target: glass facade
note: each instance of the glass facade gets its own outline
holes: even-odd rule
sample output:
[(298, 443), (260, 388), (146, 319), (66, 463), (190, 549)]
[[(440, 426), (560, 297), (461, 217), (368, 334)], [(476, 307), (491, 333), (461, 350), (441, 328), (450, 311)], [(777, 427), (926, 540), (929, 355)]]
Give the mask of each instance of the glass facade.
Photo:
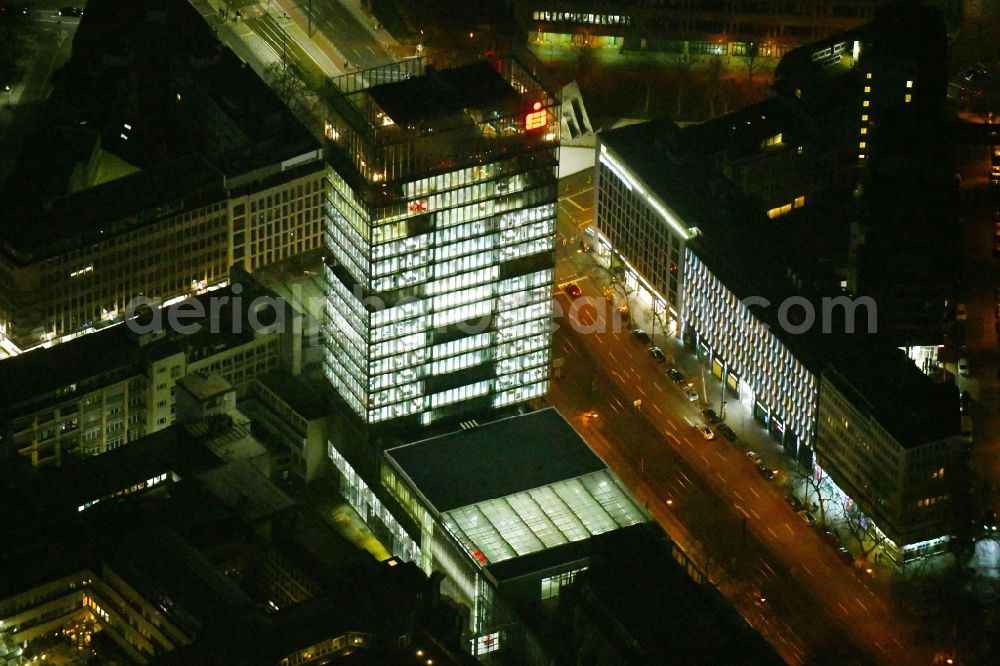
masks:
[(488, 84), (505, 88), (504, 102), (424, 117), (403, 117), (408, 110), (384, 110), (376, 100), (387, 103), (386, 87), (407, 83), (397, 94), (422, 94), (422, 85), (440, 74), (428, 74), (418, 59), (334, 80), (333, 114), (327, 126), (330, 169), (325, 190), (328, 303), (325, 328), (327, 376), (353, 410), (369, 424), (410, 417), (425, 423), (464, 412), (519, 403), (548, 393), (551, 335), (550, 330), (558, 165), (558, 103), (514, 58), (504, 58), (484, 67), (465, 66), (463, 76), (486, 78)]
[(442, 517), (443, 525), (461, 545), (482, 565), (507, 560), (645, 521), (644, 515), (618, 481), (608, 470), (602, 470), (575, 479), (571, 479), (505, 497), (482, 502), (446, 512)]

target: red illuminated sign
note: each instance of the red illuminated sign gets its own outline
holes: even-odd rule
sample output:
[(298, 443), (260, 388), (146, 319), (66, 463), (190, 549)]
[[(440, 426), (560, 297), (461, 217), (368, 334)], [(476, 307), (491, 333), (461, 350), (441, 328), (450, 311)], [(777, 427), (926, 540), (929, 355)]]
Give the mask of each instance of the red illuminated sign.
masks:
[(526, 131), (531, 131), (543, 128), (547, 125), (547, 110), (543, 108), (541, 102), (535, 102), (533, 106), (533, 111), (528, 113), (525, 118), (525, 127)]
[(413, 213), (418, 212), (425, 212), (427, 209), (427, 205), (425, 200), (419, 199), (421, 200), (416, 200), (409, 203), (408, 208), (409, 212)]

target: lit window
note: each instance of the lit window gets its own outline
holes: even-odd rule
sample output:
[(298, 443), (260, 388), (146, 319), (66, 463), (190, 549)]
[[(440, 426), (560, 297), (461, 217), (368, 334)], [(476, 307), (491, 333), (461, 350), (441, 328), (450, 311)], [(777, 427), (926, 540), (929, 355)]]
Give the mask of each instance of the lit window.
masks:
[(794, 201), (794, 206), (795, 208), (799, 208), (805, 205), (805, 195), (797, 197)]
[(863, 114), (861, 117), (861, 121), (863, 122), (867, 122), (869, 120), (869, 116), (867, 114)]
[(913, 82), (912, 80), (908, 80), (907, 82), (906, 80), (906, 88), (908, 88), (908, 89), (913, 87)]
[(869, 100), (865, 99), (866, 100), (863, 100), (862, 106), (866, 108), (870, 106), (870, 104)]
[(860, 132), (862, 135), (866, 135), (868, 130), (867, 128), (861, 128)]
[(866, 142), (863, 141), (859, 143), (859, 148), (863, 149), (866, 148)]
[(874, 77), (873, 76), (872, 72), (867, 72), (866, 75), (866, 79), (870, 80)]
[(865, 86), (863, 90), (864, 93), (870, 93), (871, 91), (871, 87), (869, 86)]
[(906, 103), (910, 103), (911, 101), (911, 94), (906, 94), (904, 98), (904, 102)]

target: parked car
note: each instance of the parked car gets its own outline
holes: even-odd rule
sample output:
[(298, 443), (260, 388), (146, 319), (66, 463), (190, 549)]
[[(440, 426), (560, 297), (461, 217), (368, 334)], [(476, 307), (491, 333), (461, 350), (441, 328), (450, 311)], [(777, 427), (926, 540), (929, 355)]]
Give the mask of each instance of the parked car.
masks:
[(83, 14), (83, 10), (79, 8), (75, 7), (64, 7), (58, 10), (58, 16), (69, 17), (81, 17)]
[(698, 430), (706, 440), (713, 440), (716, 436), (714, 432), (707, 426), (698, 426)]
[(810, 526), (815, 526), (816, 520), (812, 513), (806, 510), (801, 510), (796, 513), (803, 521)]
[(757, 468), (762, 477), (769, 479), (774, 479), (778, 474), (778, 470), (770, 468), (762, 462), (757, 463)]
[(970, 367), (968, 359), (964, 358), (960, 358), (957, 364), (958, 374), (962, 376), (969, 376), (970, 372)]
[(689, 386), (684, 389), (685, 394), (689, 401), (694, 402), (698, 400), (700, 396), (696, 390)]
[(580, 287), (576, 283), (572, 282), (567, 284), (562, 287), (563, 290), (569, 297), (574, 299), (579, 297), (582, 293)]
[(967, 313), (966, 304), (960, 303), (956, 305), (955, 317), (957, 321), (967, 321)]
[(649, 348), (649, 353), (658, 363), (662, 363), (666, 361), (666, 357), (660, 348), (655, 346)]
[(846, 547), (842, 546), (839, 546), (835, 549), (838, 555), (845, 563), (853, 565), (854, 561), (854, 558)]
[(971, 394), (967, 391), (962, 391), (960, 395), (960, 410), (964, 413), (968, 412), (971, 402)]
[(792, 494), (787, 494), (784, 499), (795, 512), (802, 510), (804, 506), (801, 500), (796, 496)]
[(650, 338), (648, 334), (642, 329), (636, 328), (632, 332), (635, 337), (642, 342), (646, 344), (650, 343)]
[(761, 459), (756, 452), (752, 450), (748, 450), (746, 453), (747, 458), (748, 458), (756, 465), (760, 463)]
[(721, 419), (715, 411), (711, 408), (707, 408), (702, 410), (702, 414), (708, 419), (711, 424), (715, 424), (720, 423)]
[(719, 423), (717, 428), (729, 441), (734, 442), (737, 440), (737, 436), (735, 432), (727, 424), (723, 423)]
[(822, 528), (819, 532), (822, 539), (832, 546), (836, 547), (839, 546), (839, 537), (833, 531), (828, 528)]
[(667, 376), (675, 383), (679, 385), (684, 384), (686, 377), (681, 372), (673, 368), (667, 371)]

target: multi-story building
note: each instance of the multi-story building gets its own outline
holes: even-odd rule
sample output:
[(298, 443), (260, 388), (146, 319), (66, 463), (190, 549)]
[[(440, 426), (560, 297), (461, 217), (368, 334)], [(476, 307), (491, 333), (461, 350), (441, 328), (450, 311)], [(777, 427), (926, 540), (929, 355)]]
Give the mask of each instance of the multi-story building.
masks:
[(219, 375), (234, 388), (238, 398), (247, 397), (254, 377), (280, 367), (296, 373), (302, 339), (292, 328), (252, 330), (235, 326), (233, 322), (247, 322), (254, 295), (266, 295), (245, 277), (233, 285), (240, 288), (238, 312), (219, 308), (212, 311), (209, 299), (230, 299), (228, 303), (236, 302), (232, 287), (213, 291), (201, 297), (201, 320), (184, 315), (197, 330), (191, 332), (175, 331), (154, 324), (169, 322), (170, 313), (191, 304), (188, 300), (159, 312), (137, 332), (128, 322), (46, 349), (38, 349), (0, 362), (0, 446), (25, 456), (35, 465), (59, 465), (67, 458), (97, 455), (164, 428), (175, 421), (175, 382), (193, 373)]
[(330, 169), (327, 193), (328, 305), (326, 375), (354, 413), (368, 424), (404, 419), (424, 424), (463, 413), (518, 404), (548, 392), (553, 245), (557, 190), (559, 101), (527, 65), (511, 55), (438, 70), (419, 59), (332, 80), (331, 115), (327, 128)]
[[(232, 264), (250, 271), (322, 246), (322, 192), (325, 170), (319, 144), (291, 114), (277, 96), (212, 35), (207, 25), (190, 3), (162, 0), (163, 21), (147, 21), (144, 12), (127, 5), (87, 23), (74, 40), (74, 57), (65, 67), (46, 108), (46, 126), (90, 129), (88, 141), (71, 142), (72, 150), (39, 151), (29, 143), (6, 184), (0, 219), (0, 340), (7, 354), (57, 341), (121, 320), (135, 297), (164, 302), (226, 283)], [(148, 77), (148, 59), (163, 58), (164, 77)], [(93, 13), (106, 12), (118, 3), (105, 3)]]
[(860, 25), (873, 15), (877, 0), (827, 0), (791, 3), (778, 0), (751, 1), (735, 0), (627, 0), (623, 2), (550, 0), (518, 0), (515, 5), (519, 21), (532, 47), (559, 46), (610, 48), (622, 51), (653, 51), (698, 56), (745, 56), (755, 50), (762, 57), (779, 57), (790, 48)]
[[(807, 157), (814, 144), (806, 139), (821, 132), (798, 113), (786, 114), (787, 103), (767, 102), (700, 127), (681, 130), (668, 121), (635, 125), (599, 134), (594, 233), (600, 261), (617, 273), (647, 308), (666, 311), (680, 326), (665, 328), (699, 353), (705, 368), (723, 381), (724, 401), (739, 399), (804, 468), (831, 480), (841, 502), (855, 506), (869, 538), (886, 540), (888, 554), (899, 564), (937, 551), (956, 527), (958, 503), (952, 486), (961, 476), (960, 454), (963, 446), (954, 389), (939, 387), (911, 363), (901, 368), (896, 329), (865, 339), (885, 322), (881, 299), (852, 299), (817, 252), (814, 228), (804, 223), (801, 209), (809, 210), (820, 172), (804, 179), (802, 200), (774, 177), (755, 182), (752, 173), (777, 174), (767, 162), (795, 164), (800, 155), (797, 138), (803, 138), (806, 161), (813, 169), (824, 161)], [(890, 14), (880, 25), (858, 33), (866, 36), (855, 67), (838, 74), (850, 97), (869, 94), (866, 71), (879, 71), (897, 24)], [(894, 105), (895, 119), (917, 100), (917, 90), (929, 95), (933, 84), (908, 88), (903, 80), (876, 106), (884, 110)], [(884, 149), (874, 154), (879, 164), (891, 164), (895, 137), (880, 123)], [(838, 148), (837, 164), (850, 163), (857, 174), (870, 172), (871, 165), (859, 169), (852, 145), (849, 154)], [(935, 25), (934, 11), (916, 10), (928, 25)], [(814, 88), (802, 96), (804, 104), (823, 94)], [(845, 224), (840, 246), (849, 246)], [(854, 336), (833, 336), (837, 332), (856, 332)], [(841, 195), (854, 201), (849, 188)]]
[(329, 463), (327, 456), (327, 416), (330, 411), (316, 387), (303, 378), (294, 376), (285, 370), (278, 370), (256, 377), (253, 387), (253, 399), (244, 408), (256, 426), (268, 434), (270, 438), (284, 445), (288, 455), (277, 463), (283, 471), (287, 467), (288, 473), (305, 482), (313, 481), (328, 469)]
[(963, 460), (969, 443), (959, 432), (958, 391), (953, 385), (934, 384), (901, 352), (867, 349), (855, 345), (839, 355), (822, 374), (817, 424), (817, 473), (830, 478), (830, 498), (857, 530), (870, 536), (898, 565), (945, 550), (952, 533), (941, 527), (951, 525), (960, 509), (968, 481)]

